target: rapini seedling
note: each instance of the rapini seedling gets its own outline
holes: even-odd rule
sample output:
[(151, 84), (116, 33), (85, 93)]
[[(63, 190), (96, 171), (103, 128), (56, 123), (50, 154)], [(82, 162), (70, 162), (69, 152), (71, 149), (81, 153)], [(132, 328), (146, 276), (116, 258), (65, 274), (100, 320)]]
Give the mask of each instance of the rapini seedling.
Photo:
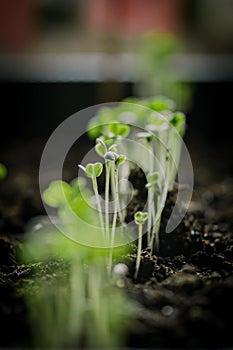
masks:
[(134, 278), (137, 278), (139, 271), (141, 258), (142, 242), (143, 225), (148, 218), (148, 213), (139, 211), (135, 213), (134, 218), (135, 222), (138, 226), (138, 244), (137, 253), (136, 268), (134, 276)]
[[(104, 237), (107, 244), (110, 245), (108, 268), (109, 275), (111, 275), (112, 267), (112, 257), (113, 249), (115, 241), (115, 236), (116, 226), (118, 214), (122, 210), (120, 209), (119, 192), (118, 186), (119, 178), (119, 166), (124, 163), (125, 159), (126, 159), (124, 155), (117, 154), (117, 146), (114, 144), (107, 148), (107, 146), (103, 140), (99, 138), (96, 141), (96, 152), (104, 158), (105, 162), (106, 177), (105, 181), (105, 225), (103, 220), (101, 204), (100, 204), (97, 184), (96, 177), (101, 174), (103, 168), (101, 163), (89, 164), (86, 167), (86, 168), (81, 165), (78, 166), (85, 171), (87, 176), (92, 178), (93, 183), (93, 187), (95, 195), (98, 198), (97, 203), (97, 207), (99, 214), (101, 226), (103, 231), (105, 235)], [(109, 218), (109, 201), (110, 177), (111, 179), (111, 183), (112, 197), (114, 204), (113, 217), (111, 227), (111, 233), (110, 235)]]
[(91, 163), (89, 164), (85, 167), (81, 165), (78, 166), (86, 173), (87, 177), (91, 178), (92, 180), (92, 184), (96, 200), (98, 209), (99, 217), (101, 228), (104, 235), (104, 222), (102, 214), (101, 206), (100, 202), (98, 189), (97, 178), (98, 177), (100, 176), (103, 170), (103, 167), (101, 163), (97, 162), (93, 164)]
[(4, 166), (1, 162), (0, 164), (0, 180), (4, 179), (5, 178), (7, 174), (7, 170), (5, 166), (5, 164)]

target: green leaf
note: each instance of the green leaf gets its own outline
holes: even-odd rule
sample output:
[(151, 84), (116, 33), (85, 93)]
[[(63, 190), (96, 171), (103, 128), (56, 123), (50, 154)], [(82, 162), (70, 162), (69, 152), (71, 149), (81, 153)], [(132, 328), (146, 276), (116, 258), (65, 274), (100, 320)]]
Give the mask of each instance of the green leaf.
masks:
[(113, 123), (109, 125), (109, 129), (110, 133), (112, 133), (115, 137), (122, 136), (120, 137), (125, 137), (129, 134), (130, 128), (128, 125), (124, 124), (117, 123)]
[(86, 175), (91, 178), (95, 177), (99, 177), (101, 175), (103, 168), (102, 164), (99, 162), (95, 162), (97, 163), (89, 163), (86, 167)]
[(112, 144), (109, 148), (108, 150), (113, 152), (117, 153), (117, 145), (116, 144)]
[(4, 179), (5, 178), (7, 174), (7, 170), (5, 166), (4, 165), (0, 163), (0, 180)]
[(126, 161), (126, 156), (122, 155), (119, 155), (115, 162), (116, 167), (117, 167), (121, 164), (124, 163), (125, 159)]
[(95, 117), (89, 122), (88, 129), (88, 135), (91, 139), (95, 139), (99, 137), (101, 134), (101, 130), (102, 132), (101, 126), (98, 124), (100, 124), (97, 118)]
[(135, 213), (134, 217), (135, 223), (139, 225), (144, 223), (148, 218), (149, 214), (147, 212), (143, 212), (139, 211)]
[(180, 112), (176, 112), (176, 114), (175, 112), (172, 121), (171, 119), (171, 124), (175, 127), (181, 136), (184, 136), (185, 130), (186, 117), (184, 113)]
[(157, 183), (159, 179), (159, 173), (157, 172), (152, 173), (151, 175), (149, 175), (148, 179), (148, 183), (153, 184)]
[(73, 191), (73, 193), (77, 194), (81, 193), (79, 192), (86, 189), (86, 179), (82, 177), (78, 176), (80, 177), (78, 177), (74, 179), (70, 182), (70, 186), (72, 187)]
[(71, 199), (72, 194), (72, 190), (71, 186), (67, 183), (63, 181), (52, 181), (49, 186), (44, 192), (42, 196), (43, 199), (45, 203), (52, 207), (59, 208), (64, 202), (65, 204), (65, 200), (69, 200), (70, 197)]
[(98, 154), (103, 157), (104, 157), (105, 153), (106, 155), (107, 149), (107, 148), (104, 142), (101, 138), (97, 138), (96, 141), (97, 142), (95, 148), (95, 149), (97, 153)]
[(160, 112), (166, 110), (173, 110), (175, 106), (175, 102), (172, 100), (162, 96), (160, 97), (156, 97), (152, 99), (149, 100), (147, 106), (155, 111)]

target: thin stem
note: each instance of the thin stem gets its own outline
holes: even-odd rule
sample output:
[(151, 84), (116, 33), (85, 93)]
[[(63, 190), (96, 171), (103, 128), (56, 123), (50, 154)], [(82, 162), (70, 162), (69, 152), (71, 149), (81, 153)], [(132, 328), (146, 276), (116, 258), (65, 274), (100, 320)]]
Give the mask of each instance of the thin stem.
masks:
[[(147, 243), (148, 247), (149, 247), (151, 239), (152, 221), (153, 213), (154, 204), (153, 206), (154, 201), (153, 194), (153, 189), (154, 188), (150, 187), (148, 189), (148, 211), (149, 217), (148, 215), (147, 230)], [(148, 142), (149, 163), (149, 175), (153, 173), (154, 169), (154, 161), (153, 157), (154, 157), (153, 151), (153, 147)]]
[(110, 169), (111, 177), (111, 186), (112, 200), (115, 200), (116, 196), (115, 180), (115, 166), (112, 166), (112, 164)]
[(152, 236), (150, 246), (151, 246), (152, 254), (155, 252), (157, 255), (159, 251), (159, 232), (161, 217), (160, 207), (161, 201), (161, 197), (159, 194), (157, 197), (157, 201), (156, 214), (154, 218)]
[(98, 187), (96, 177), (92, 177), (92, 182), (94, 191), (96, 198), (97, 205), (99, 217), (101, 227), (103, 235), (104, 240), (105, 238), (104, 222), (101, 208), (100, 199), (99, 201)]
[(124, 226), (124, 214), (123, 214), (120, 201), (119, 194), (118, 195), (118, 210), (117, 208), (119, 216), (119, 217), (121, 224), (121, 230), (123, 230)]
[(138, 274), (140, 266), (141, 257), (142, 241), (142, 229), (143, 225), (141, 224), (139, 224), (138, 227), (138, 234), (139, 232), (138, 241), (137, 257), (136, 264), (136, 270), (134, 276), (135, 280), (138, 276)]
[(111, 240), (109, 258), (109, 273), (111, 276), (112, 264), (112, 256), (114, 244), (115, 236), (116, 225), (117, 219), (117, 213), (119, 197), (118, 186), (118, 170), (113, 164), (112, 168), (114, 172), (111, 172), (114, 174), (115, 172), (115, 180), (114, 178), (115, 186), (115, 196), (114, 210), (112, 226), (111, 236)]
[(106, 237), (108, 243), (109, 241), (109, 194), (110, 176), (110, 168), (107, 160), (106, 165), (106, 173), (105, 190), (105, 219), (106, 233)]
[(152, 199), (152, 189), (150, 186), (148, 189), (148, 213), (147, 230), (147, 243), (148, 247), (150, 246), (151, 236), (152, 219), (151, 205)]

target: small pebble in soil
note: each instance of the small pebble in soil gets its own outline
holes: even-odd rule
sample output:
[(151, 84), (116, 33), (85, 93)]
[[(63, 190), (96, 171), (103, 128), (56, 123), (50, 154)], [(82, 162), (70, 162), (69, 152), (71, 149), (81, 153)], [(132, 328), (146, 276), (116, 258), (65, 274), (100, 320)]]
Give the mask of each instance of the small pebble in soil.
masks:
[(162, 314), (167, 317), (169, 317), (173, 314), (174, 310), (172, 306), (168, 305), (165, 305), (161, 310)]

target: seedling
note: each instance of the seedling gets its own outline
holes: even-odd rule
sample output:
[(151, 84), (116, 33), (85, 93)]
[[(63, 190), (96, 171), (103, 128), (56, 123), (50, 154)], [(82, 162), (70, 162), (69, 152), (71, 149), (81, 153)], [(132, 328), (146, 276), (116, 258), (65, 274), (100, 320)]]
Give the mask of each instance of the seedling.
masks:
[[(159, 182), (159, 172), (155, 172), (148, 176), (148, 184), (147, 182), (146, 187), (148, 190), (148, 222), (147, 239), (147, 243), (149, 248), (153, 249), (153, 243), (156, 235), (156, 250), (158, 253), (158, 232), (155, 231), (155, 227), (157, 226), (157, 221), (160, 216), (159, 214), (160, 208), (161, 190)], [(156, 209), (157, 213), (155, 215), (155, 196), (157, 199)]]
[[(104, 158), (105, 162), (105, 168), (106, 172), (105, 179), (105, 217), (106, 233), (106, 237), (109, 242), (109, 198), (110, 180), (111, 178), (111, 185), (112, 199), (116, 201), (116, 186), (118, 186), (118, 181), (116, 185), (116, 171), (115, 167), (117, 166), (117, 171), (120, 164), (124, 163), (125, 156), (117, 154), (117, 144), (112, 144), (109, 148), (102, 138), (97, 138), (96, 143), (95, 150), (100, 156)], [(118, 204), (118, 212), (120, 217), (121, 223), (123, 226), (124, 219), (121, 214), (120, 202), (118, 197), (117, 206)]]
[(119, 202), (119, 197), (118, 180), (119, 182), (118, 176), (119, 174), (118, 169), (121, 164), (123, 164), (126, 158), (124, 155), (118, 155), (117, 153), (109, 151), (105, 154), (106, 166), (110, 168), (110, 171), (113, 177), (112, 185), (115, 189), (114, 193), (115, 197), (114, 209), (112, 226), (111, 235), (110, 249), (109, 262), (109, 274), (111, 274), (112, 266), (112, 253), (114, 245), (115, 236), (116, 224), (117, 220), (118, 208), (120, 207)]
[(0, 180), (2, 180), (6, 177), (7, 173), (7, 168), (6, 170), (5, 164), (4, 166), (1, 162), (0, 164)]
[(98, 177), (100, 176), (103, 170), (103, 167), (101, 163), (99, 162), (95, 162), (97, 163), (90, 163), (85, 167), (81, 165), (79, 165), (80, 169), (81, 169), (86, 173), (87, 177), (91, 178), (92, 180), (92, 184), (96, 200), (98, 211), (101, 228), (104, 235), (104, 223), (101, 206), (100, 202), (98, 189), (97, 178)]
[(143, 225), (148, 218), (148, 214), (147, 212), (143, 212), (139, 211), (135, 213), (134, 218), (135, 222), (138, 226), (138, 240), (137, 255), (136, 264), (136, 268), (134, 276), (135, 280), (137, 278), (139, 271), (141, 258), (142, 242)]

